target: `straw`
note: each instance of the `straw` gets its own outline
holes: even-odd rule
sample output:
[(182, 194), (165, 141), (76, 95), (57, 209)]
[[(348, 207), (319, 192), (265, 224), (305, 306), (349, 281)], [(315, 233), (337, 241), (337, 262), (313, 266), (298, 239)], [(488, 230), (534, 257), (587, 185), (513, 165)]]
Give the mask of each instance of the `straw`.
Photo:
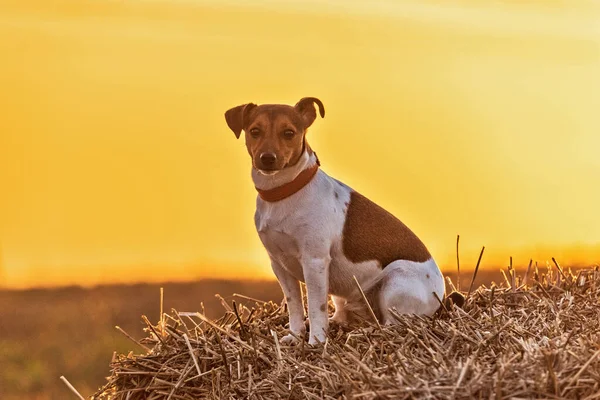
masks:
[(160, 319), (154, 327), (146, 320), (147, 338), (139, 341), (126, 334), (133, 342), (145, 345), (148, 350), (139, 354), (121, 354), (113, 358), (107, 383), (92, 396), (92, 400), (163, 400), (211, 398), (222, 399), (401, 399), (424, 398), (447, 399), (496, 398), (600, 398), (600, 274), (592, 269), (581, 270), (574, 276), (570, 269), (562, 268), (560, 283), (541, 273), (534, 275), (529, 267), (522, 285), (495, 286), (471, 288), (463, 308), (451, 307), (433, 317), (403, 315), (390, 311), (396, 322), (392, 327), (361, 319), (353, 328), (333, 323), (328, 332), (327, 347), (308, 345), (302, 336), (299, 345), (280, 345), (279, 340), (288, 333), (286, 308), (272, 302), (255, 302), (250, 308), (239, 304), (225, 307), (222, 319), (210, 320), (202, 313), (173, 313), (162, 319), (165, 335), (158, 335)]

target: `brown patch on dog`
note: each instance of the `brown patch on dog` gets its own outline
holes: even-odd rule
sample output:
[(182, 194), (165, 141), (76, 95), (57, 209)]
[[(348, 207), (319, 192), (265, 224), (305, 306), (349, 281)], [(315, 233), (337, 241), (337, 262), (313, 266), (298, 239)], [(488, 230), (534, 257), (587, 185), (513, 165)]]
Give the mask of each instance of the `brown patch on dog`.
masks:
[(325, 312), (327, 311), (327, 303), (323, 303), (320, 307), (320, 311)]
[(390, 213), (360, 194), (353, 191), (351, 194), (350, 203), (347, 210), (346, 219), (343, 231), (343, 252), (349, 260), (356, 263), (366, 261), (375, 260), (379, 262), (382, 269), (395, 260), (407, 260), (417, 262), (424, 262), (432, 257), (426, 247), (408, 227)]
[(430, 275), (428, 274), (426, 274), (426, 278), (429, 279), (430, 277)]

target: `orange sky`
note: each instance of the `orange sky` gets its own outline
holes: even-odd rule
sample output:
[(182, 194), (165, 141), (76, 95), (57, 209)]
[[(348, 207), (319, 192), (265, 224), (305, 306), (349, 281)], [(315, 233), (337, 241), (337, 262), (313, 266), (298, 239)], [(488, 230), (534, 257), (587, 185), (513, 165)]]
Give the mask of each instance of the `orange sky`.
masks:
[(326, 170), (397, 215), (422, 238), (442, 266), (454, 267), (456, 234), (460, 232), (463, 267), (473, 266), (481, 246), (486, 245), (485, 265), (505, 265), (511, 254), (519, 266), (533, 257), (543, 263), (553, 255), (563, 262), (600, 262), (600, 6), (591, 1), (424, 1), (277, 1), (113, 0), (3, 0), (0, 4), (0, 266), (0, 285), (19, 286), (192, 279), (207, 276), (272, 278), (268, 260), (253, 228), (254, 192), (249, 175), (250, 162), (242, 142), (234, 139), (222, 116), (227, 108), (249, 101), (294, 103), (302, 96), (317, 96), (324, 102), (328, 117), (317, 121), (308, 135)]

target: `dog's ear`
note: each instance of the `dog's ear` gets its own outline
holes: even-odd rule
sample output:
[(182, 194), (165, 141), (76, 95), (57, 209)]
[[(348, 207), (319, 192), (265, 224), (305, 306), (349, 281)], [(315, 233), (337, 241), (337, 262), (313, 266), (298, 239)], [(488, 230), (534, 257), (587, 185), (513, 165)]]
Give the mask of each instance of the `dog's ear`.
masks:
[(294, 107), (302, 116), (305, 123), (305, 128), (310, 127), (316, 118), (316, 112), (314, 104), (316, 103), (319, 108), (320, 117), (324, 118), (325, 114), (323, 103), (319, 99), (312, 97), (305, 97), (300, 100)]
[(225, 112), (225, 118), (227, 123), (229, 127), (235, 134), (236, 138), (239, 138), (244, 125), (245, 120), (252, 108), (256, 107), (256, 104), (248, 103), (232, 108)]

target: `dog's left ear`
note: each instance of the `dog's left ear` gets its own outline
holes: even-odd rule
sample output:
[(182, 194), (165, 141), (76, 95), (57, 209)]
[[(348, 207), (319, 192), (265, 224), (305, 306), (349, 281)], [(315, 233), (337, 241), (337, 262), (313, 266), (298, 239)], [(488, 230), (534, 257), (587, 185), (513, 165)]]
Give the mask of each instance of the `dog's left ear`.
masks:
[(305, 128), (310, 127), (316, 118), (316, 112), (314, 104), (316, 103), (319, 108), (320, 117), (324, 118), (325, 112), (323, 104), (318, 98), (310, 97), (305, 97), (300, 100), (294, 107), (302, 116), (305, 123)]
[(225, 112), (225, 118), (228, 125), (230, 129), (234, 132), (235, 136), (239, 139), (242, 130), (244, 126), (244, 121), (245, 117), (249, 114), (250, 110), (257, 106), (255, 105), (257, 104), (249, 103), (232, 108)]

